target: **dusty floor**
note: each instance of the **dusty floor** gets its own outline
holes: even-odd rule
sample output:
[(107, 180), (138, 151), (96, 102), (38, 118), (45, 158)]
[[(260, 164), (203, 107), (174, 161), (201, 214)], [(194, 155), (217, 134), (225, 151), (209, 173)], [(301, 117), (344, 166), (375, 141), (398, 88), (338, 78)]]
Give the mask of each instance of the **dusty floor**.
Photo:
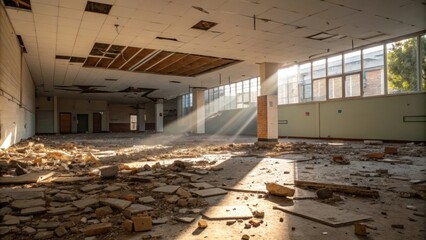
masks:
[[(426, 180), (426, 149), (423, 144), (404, 143), (400, 144), (389, 143), (374, 145), (356, 142), (291, 139), (281, 139), (279, 144), (266, 146), (254, 144), (257, 138), (245, 137), (232, 138), (223, 136), (195, 136), (129, 133), (125, 134), (90, 134), (39, 136), (0, 152), (0, 207), (0, 239), (24, 239), (41, 237), (63, 239), (85, 239), (85, 230), (89, 225), (104, 222), (112, 224), (112, 229), (103, 234), (96, 235), (96, 239), (183, 239), (240, 239), (245, 233), (252, 239), (425, 239), (426, 185), (420, 181)], [(60, 214), (49, 214), (53, 207), (71, 207), (73, 201), (91, 198), (120, 198), (138, 203), (138, 197), (152, 196), (156, 201), (144, 204), (154, 209), (147, 212), (154, 220), (167, 219), (166, 223), (153, 226), (151, 231), (139, 233), (127, 233), (122, 226), (126, 218), (122, 210), (114, 208), (112, 213), (102, 217), (96, 216), (95, 209), (105, 204), (99, 204), (83, 209), (72, 209)], [(354, 212), (371, 216), (371, 220), (365, 222), (369, 228), (367, 236), (355, 236), (353, 224), (339, 227), (333, 227), (311, 220), (273, 209), (274, 206), (290, 206), (302, 201), (316, 201)], [(274, 182), (293, 188), (295, 180), (369, 187), (379, 192), (380, 198), (371, 198), (334, 192), (332, 199), (319, 200), (314, 190), (297, 188), (294, 197), (280, 197), (266, 194), (265, 182)], [(187, 190), (193, 190), (189, 184), (194, 182), (205, 182), (220, 188), (252, 191), (254, 193), (231, 191), (224, 195), (204, 198), (191, 194), (195, 202), (187, 206), (167, 202), (164, 194), (151, 192), (154, 188), (164, 185), (177, 185)], [(207, 220), (209, 226), (203, 230), (197, 227), (198, 220), (203, 218), (200, 213), (214, 206), (247, 206), (253, 211), (263, 211), (265, 215), (259, 227), (244, 228), (250, 219), (241, 220), (227, 226), (227, 220)], [(19, 216), (21, 210), (11, 206), (16, 200), (11, 192), (23, 188), (43, 188), (41, 197), (26, 194), (24, 198), (34, 202), (39, 198), (43, 199), (48, 212), (28, 217)], [(55, 173), (45, 179), (25, 184), (16, 183), (6, 184), (1, 180), (16, 174), (16, 162), (30, 173), (46, 171)], [(98, 168), (104, 165), (120, 165), (120, 173), (113, 179), (100, 179)], [(383, 160), (365, 157), (369, 153), (383, 153), (385, 147), (396, 147), (399, 154), (386, 154)], [(55, 180), (75, 176), (90, 177), (90, 180), (55, 183)], [(343, 156), (350, 164), (337, 164), (331, 160), (337, 155)], [(103, 185), (99, 188), (84, 193), (80, 188), (94, 184)], [(178, 221), (180, 217), (196, 218), (191, 224)], [(70, 199), (58, 201), (57, 194), (66, 194)], [(107, 190), (107, 186), (117, 186), (113, 191)], [(63, 152), (53, 154), (57, 149)]]

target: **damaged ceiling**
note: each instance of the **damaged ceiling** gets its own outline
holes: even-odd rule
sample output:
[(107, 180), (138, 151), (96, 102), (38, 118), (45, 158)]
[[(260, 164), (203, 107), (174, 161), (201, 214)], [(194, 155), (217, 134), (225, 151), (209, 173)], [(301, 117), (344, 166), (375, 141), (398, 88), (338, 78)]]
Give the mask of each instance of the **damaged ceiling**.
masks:
[[(60, 95), (67, 97), (80, 97), (124, 101), (122, 97), (110, 97), (106, 94), (83, 94), (58, 92), (53, 85), (106, 85), (102, 90), (117, 92), (127, 87), (159, 89), (151, 94), (155, 97), (170, 98), (188, 92), (189, 87), (211, 87), (221, 84), (219, 75), (230, 83), (258, 76), (258, 62), (277, 62), (286, 65), (306, 60), (311, 56), (320, 56), (326, 53), (331, 54), (383, 40), (426, 30), (426, 11), (425, 0), (362, 0), (358, 1), (316, 0), (261, 0), (225, 0), (209, 1), (145, 0), (141, 2), (120, 0), (87, 1), (83, 0), (65, 1), (15, 0), (2, 0), (15, 31), (27, 52), (24, 57), (36, 85), (38, 96)], [(118, 79), (111, 82), (105, 79)], [(139, 100), (132, 97), (131, 102)], [(175, 84), (170, 81), (180, 82)]]

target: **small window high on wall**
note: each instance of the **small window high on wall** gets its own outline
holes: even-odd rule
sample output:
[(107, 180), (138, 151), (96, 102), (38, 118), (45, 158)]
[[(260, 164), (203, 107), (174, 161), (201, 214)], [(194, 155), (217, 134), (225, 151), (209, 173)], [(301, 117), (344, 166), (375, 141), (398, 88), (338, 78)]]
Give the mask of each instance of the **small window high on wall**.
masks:
[(387, 44), (386, 46), (387, 50), (387, 77), (388, 93), (400, 93), (417, 91), (418, 87), (417, 82), (419, 71), (418, 72), (417, 45), (417, 38), (411, 38)]

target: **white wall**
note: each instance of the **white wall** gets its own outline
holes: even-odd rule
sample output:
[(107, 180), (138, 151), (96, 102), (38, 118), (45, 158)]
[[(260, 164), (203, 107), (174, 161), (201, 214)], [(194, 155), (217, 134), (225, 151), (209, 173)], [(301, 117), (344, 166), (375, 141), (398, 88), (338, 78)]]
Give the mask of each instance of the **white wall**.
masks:
[(9, 21), (5, 11), (2, 5), (0, 5), (0, 95), (0, 148), (6, 148), (18, 142), (23, 139), (33, 136), (35, 132), (35, 87), (30, 73), (26, 64), (25, 59), (21, 59), (20, 47), (15, 33)]
[[(339, 100), (316, 103), (311, 103), (292, 105), (283, 105), (279, 106), (279, 121), (287, 120), (289, 124), (279, 124), (279, 136), (306, 137), (336, 138), (363, 139), (401, 140), (406, 141), (426, 141), (426, 122), (403, 122), (403, 116), (426, 116), (426, 93), (415, 93), (417, 94), (399, 95), (393, 95), (347, 100)], [(309, 116), (305, 115), (309, 111)]]

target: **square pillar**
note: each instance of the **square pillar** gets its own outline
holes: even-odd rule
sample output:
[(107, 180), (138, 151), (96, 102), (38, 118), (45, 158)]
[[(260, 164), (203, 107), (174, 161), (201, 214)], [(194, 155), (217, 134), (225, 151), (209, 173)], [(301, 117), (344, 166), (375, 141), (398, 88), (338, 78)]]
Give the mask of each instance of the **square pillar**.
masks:
[(257, 131), (258, 141), (277, 142), (278, 140), (278, 110), (277, 106), (278, 104), (277, 98), (278, 80), (278, 70), (281, 65), (277, 63), (261, 63), (259, 71), (260, 73), (260, 90), (261, 96), (258, 97), (257, 102)]
[(191, 112), (192, 118), (192, 132), (195, 133), (200, 134), (204, 134), (205, 132), (205, 120), (204, 93), (204, 89), (200, 88), (193, 88), (192, 93), (193, 104), (192, 109), (192, 114)]
[(144, 132), (145, 130), (145, 109), (138, 109), (138, 115), (137, 113), (138, 119), (138, 131), (140, 132)]
[(163, 132), (164, 129), (163, 124), (163, 101), (162, 99), (155, 101), (155, 126), (156, 132)]

